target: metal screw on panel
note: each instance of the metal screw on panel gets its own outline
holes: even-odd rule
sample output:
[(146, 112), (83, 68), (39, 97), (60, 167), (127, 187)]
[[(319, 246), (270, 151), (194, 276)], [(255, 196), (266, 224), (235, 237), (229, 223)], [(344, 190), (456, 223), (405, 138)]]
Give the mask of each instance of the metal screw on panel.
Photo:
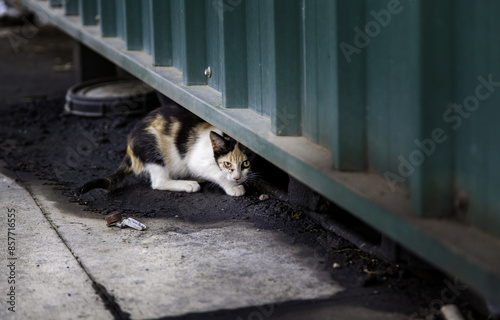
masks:
[(204, 70), (204, 75), (208, 77), (209, 78), (211, 78), (212, 74), (212, 70), (210, 66), (208, 66), (208, 68)]

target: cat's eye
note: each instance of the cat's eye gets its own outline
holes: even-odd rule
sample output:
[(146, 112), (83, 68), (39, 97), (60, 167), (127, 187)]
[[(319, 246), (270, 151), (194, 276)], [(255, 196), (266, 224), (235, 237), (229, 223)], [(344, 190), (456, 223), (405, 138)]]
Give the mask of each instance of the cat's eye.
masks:
[(231, 162), (226, 161), (222, 164), (224, 164), (224, 167), (229, 168), (233, 167), (232, 166)]
[(247, 168), (250, 167), (250, 162), (251, 161), (247, 160), (243, 162), (242, 165), (243, 168)]

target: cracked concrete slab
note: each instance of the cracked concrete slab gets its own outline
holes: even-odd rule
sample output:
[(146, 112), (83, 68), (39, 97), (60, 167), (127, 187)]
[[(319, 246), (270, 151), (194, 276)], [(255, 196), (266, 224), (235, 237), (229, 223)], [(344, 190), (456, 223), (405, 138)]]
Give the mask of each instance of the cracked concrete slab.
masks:
[(55, 231), (42, 213), (30, 194), (10, 178), (0, 175), (0, 202), (1, 206), (0, 233), (0, 292), (2, 293), (0, 313), (0, 319), (113, 319), (112, 315), (105, 307), (101, 299), (92, 286), (92, 282), (77, 261), (68, 248)]
[(241, 221), (210, 223), (188, 223), (175, 219), (141, 219), (149, 228), (144, 231), (107, 227), (104, 220), (68, 214), (65, 210), (44, 196), (43, 186), (34, 185), (36, 198), (49, 218), (92, 276), (112, 294), (123, 311), (129, 313), (132, 318), (153, 318), (240, 308), (297, 300), (326, 299), (343, 290), (331, 277), (327, 271), (317, 268), (311, 248), (293, 243), (293, 239), (278, 231), (260, 230), (249, 224)]

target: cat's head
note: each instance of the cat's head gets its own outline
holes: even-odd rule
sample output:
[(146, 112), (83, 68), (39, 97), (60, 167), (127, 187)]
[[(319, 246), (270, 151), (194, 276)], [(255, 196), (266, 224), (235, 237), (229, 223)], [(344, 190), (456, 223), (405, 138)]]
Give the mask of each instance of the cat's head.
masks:
[(226, 135), (222, 136), (213, 131), (209, 133), (214, 153), (215, 160), (221, 171), (225, 172), (229, 181), (241, 184), (245, 182), (251, 172), (251, 161), (253, 157), (253, 153), (246, 147), (232, 138)]

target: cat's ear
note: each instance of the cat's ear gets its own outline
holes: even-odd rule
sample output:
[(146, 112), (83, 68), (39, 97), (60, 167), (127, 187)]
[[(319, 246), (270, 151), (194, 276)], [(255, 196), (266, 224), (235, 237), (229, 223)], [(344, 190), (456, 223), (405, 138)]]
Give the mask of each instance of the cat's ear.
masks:
[(227, 140), (226, 140), (221, 136), (217, 133), (212, 131), (210, 133), (210, 138), (214, 152), (218, 154), (221, 154), (227, 152)]

